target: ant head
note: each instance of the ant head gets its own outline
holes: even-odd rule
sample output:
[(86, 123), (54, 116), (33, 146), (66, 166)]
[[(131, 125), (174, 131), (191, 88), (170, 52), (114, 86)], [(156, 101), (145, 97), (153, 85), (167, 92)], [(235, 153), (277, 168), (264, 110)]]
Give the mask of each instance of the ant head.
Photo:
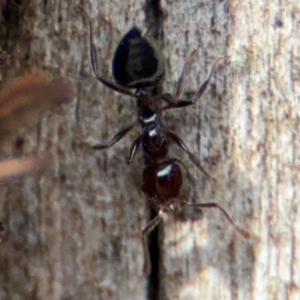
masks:
[(158, 85), (162, 79), (164, 74), (164, 61), (156, 41), (147, 34), (143, 35), (141, 30), (136, 27), (132, 27), (125, 35), (120, 42), (115, 52), (112, 65), (112, 69), (115, 80), (119, 85), (128, 88), (144, 88)]

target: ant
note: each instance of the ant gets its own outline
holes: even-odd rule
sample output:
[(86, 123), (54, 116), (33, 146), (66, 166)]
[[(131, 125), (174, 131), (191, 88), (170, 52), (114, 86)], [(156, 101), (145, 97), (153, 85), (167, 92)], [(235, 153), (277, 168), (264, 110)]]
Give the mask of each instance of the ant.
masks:
[[(153, 207), (157, 212), (157, 216), (149, 222), (142, 231), (142, 241), (144, 253), (144, 274), (148, 275), (151, 269), (147, 239), (148, 235), (159, 223), (164, 213), (181, 209), (188, 205), (197, 208), (218, 208), (233, 226), (244, 238), (249, 239), (251, 234), (238, 226), (224, 208), (215, 202), (199, 203), (191, 203), (187, 202), (188, 194), (188, 183), (191, 179), (188, 171), (179, 159), (168, 157), (169, 147), (171, 141), (182, 149), (196, 166), (201, 171), (209, 178), (213, 179), (205, 170), (196, 156), (191, 153), (180, 137), (164, 128), (161, 121), (161, 115), (162, 111), (173, 108), (180, 108), (192, 105), (201, 98), (210, 82), (218, 64), (223, 58), (219, 58), (214, 64), (208, 77), (201, 86), (193, 100), (180, 100), (185, 73), (189, 69), (192, 59), (196, 52), (195, 50), (187, 60), (177, 84), (177, 90), (174, 97), (167, 93), (156, 95), (155, 91), (162, 83), (164, 75), (164, 61), (157, 43), (151, 36), (142, 33), (140, 29), (134, 26), (122, 38), (114, 54), (112, 65), (112, 72), (116, 83), (107, 80), (98, 73), (98, 66), (96, 48), (93, 41), (92, 23), (84, 9), (78, 6), (79, 13), (89, 22), (90, 46), (90, 52), (92, 67), (96, 77), (102, 84), (115, 91), (136, 98), (139, 119), (129, 126), (120, 130), (107, 144), (98, 144), (91, 147), (96, 150), (101, 150), (109, 148), (119, 141), (139, 123), (143, 133), (138, 136), (132, 144), (127, 162), (131, 164), (140, 146), (142, 146), (144, 164), (142, 190)], [(160, 109), (159, 105), (160, 99), (167, 104)], [(134, 93), (129, 89), (136, 89)]]

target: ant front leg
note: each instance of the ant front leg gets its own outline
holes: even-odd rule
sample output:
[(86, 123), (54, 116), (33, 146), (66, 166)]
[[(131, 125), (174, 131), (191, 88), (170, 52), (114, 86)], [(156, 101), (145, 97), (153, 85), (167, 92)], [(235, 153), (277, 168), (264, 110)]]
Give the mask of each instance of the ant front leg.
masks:
[(90, 52), (92, 67), (96, 77), (98, 81), (99, 81), (106, 86), (111, 89), (117, 92), (134, 97), (136, 96), (132, 93), (132, 92), (127, 89), (125, 89), (112, 82), (105, 79), (98, 73), (98, 66), (97, 53), (95, 45), (93, 41), (93, 34), (92, 23), (90, 19), (85, 11), (82, 7), (78, 6), (77, 9), (80, 14), (87, 20), (89, 24), (90, 46)]
[(144, 275), (149, 275), (151, 270), (150, 253), (149, 255), (148, 241), (147, 239), (149, 235), (155, 228), (159, 223), (163, 215), (163, 212), (164, 211), (160, 210), (155, 218), (150, 221), (142, 231), (142, 241), (144, 256), (144, 264), (143, 271)]
[(186, 152), (191, 160), (201, 172), (205, 174), (209, 179), (215, 180), (202, 166), (200, 162), (196, 156), (190, 152), (188, 148), (182, 140), (182, 139), (175, 134), (171, 132), (164, 131), (164, 132), (168, 138), (169, 138), (185, 152)]
[(190, 69), (192, 60), (194, 57), (197, 51), (193, 51), (193, 52), (188, 59), (185, 64), (181, 75), (178, 81), (176, 94), (174, 99), (170, 94), (163, 94), (160, 98), (169, 104), (161, 109), (166, 110), (172, 108), (179, 108), (189, 106), (193, 104), (198, 100), (199, 100), (206, 90), (209, 84), (211, 79), (217, 68), (219, 64), (224, 58), (225, 57), (221, 57), (216, 60), (208, 77), (200, 87), (196, 95), (193, 100), (179, 100), (179, 96), (180, 97), (182, 93), (182, 89), (185, 75), (189, 69)]
[(108, 148), (110, 148), (112, 146), (124, 137), (128, 132), (132, 130), (132, 129), (137, 123), (138, 122), (134, 122), (134, 123), (127, 127), (122, 129), (113, 137), (111, 141), (106, 144), (102, 145), (103, 144), (97, 144), (91, 147), (95, 150), (102, 150)]

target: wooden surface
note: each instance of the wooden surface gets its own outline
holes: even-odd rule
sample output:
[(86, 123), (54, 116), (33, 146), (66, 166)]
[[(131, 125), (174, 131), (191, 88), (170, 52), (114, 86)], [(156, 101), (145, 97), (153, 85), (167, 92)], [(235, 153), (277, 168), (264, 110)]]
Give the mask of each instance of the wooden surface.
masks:
[[(186, 92), (195, 91), (206, 78), (215, 60), (226, 54), (230, 58), (219, 67), (205, 96), (191, 108), (170, 111), (163, 116), (166, 127), (179, 134), (203, 163), (204, 167), (218, 180), (214, 183), (208, 180), (189, 162), (186, 156), (174, 146), (170, 154), (183, 160), (196, 180), (197, 197), (199, 202), (215, 201), (224, 206), (237, 222), (252, 232), (253, 239), (248, 241), (239, 236), (217, 210), (209, 209), (205, 210), (201, 221), (180, 223), (169, 216), (160, 230), (159, 284), (156, 288), (156, 299), (299, 299), (300, 291), (299, 156), (300, 44), (300, 13), (298, 0), (276, 2), (272, 1), (161, 1), (162, 21), (161, 26), (163, 53), (166, 59), (166, 78), (163, 91), (173, 93), (185, 60), (192, 51), (197, 49), (198, 53), (185, 85)], [(74, 10), (74, 1), (25, 1), (21, 10), (18, 24), (11, 28), (10, 34), (1, 36), (1, 47), (12, 55), (7, 80), (30, 70), (42, 69), (54, 75), (65, 75), (77, 83), (78, 95), (76, 101), (45, 116), (38, 127), (16, 133), (25, 139), (22, 154), (35, 153), (47, 150), (55, 155), (55, 165), (48, 172), (18, 181), (0, 183), (0, 218), (6, 228), (0, 248), (0, 299), (148, 299), (148, 284), (142, 273), (143, 256), (140, 235), (141, 228), (148, 222), (149, 214), (145, 199), (140, 190), (140, 180), (143, 167), (141, 153), (137, 156), (132, 166), (127, 166), (126, 159), (131, 143), (140, 132), (138, 128), (108, 151), (95, 153), (81, 142), (95, 143), (108, 141), (119, 129), (135, 120), (136, 112), (134, 99), (120, 95), (104, 87), (94, 78), (90, 63), (86, 22)], [(80, 2), (93, 20), (100, 72), (111, 80), (111, 62), (114, 50), (123, 34), (134, 24), (143, 26), (147, 7), (147, 19), (156, 15), (141, 1), (91, 1)]]

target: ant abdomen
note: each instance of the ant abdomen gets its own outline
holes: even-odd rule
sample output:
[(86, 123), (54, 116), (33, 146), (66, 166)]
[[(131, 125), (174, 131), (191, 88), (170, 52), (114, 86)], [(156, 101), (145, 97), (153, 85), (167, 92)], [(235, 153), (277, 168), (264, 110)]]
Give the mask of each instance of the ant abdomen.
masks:
[(112, 64), (112, 70), (116, 83), (127, 88), (141, 88), (149, 86), (155, 86), (162, 76), (164, 72), (164, 61), (161, 57), (161, 55), (156, 46), (155, 48), (156, 43), (154, 39), (146, 34), (144, 36), (138, 27), (132, 27), (124, 36), (121, 40), (115, 52)]

